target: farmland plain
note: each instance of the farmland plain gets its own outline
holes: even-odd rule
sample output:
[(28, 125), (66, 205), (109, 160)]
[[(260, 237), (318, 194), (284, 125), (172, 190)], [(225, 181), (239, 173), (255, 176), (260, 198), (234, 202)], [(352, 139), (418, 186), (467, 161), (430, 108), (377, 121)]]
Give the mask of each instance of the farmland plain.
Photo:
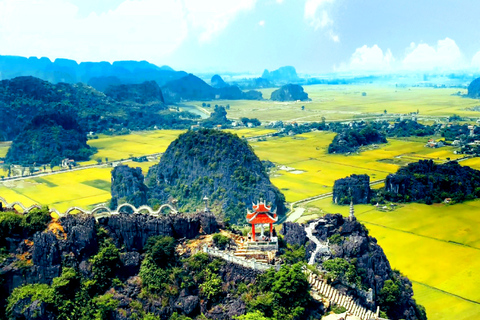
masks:
[[(323, 116), (327, 120), (375, 119), (381, 118), (386, 109), (387, 115), (396, 114), (406, 114), (419, 111), (419, 115), (433, 118), (449, 116), (455, 114), (466, 117), (480, 118), (480, 112), (469, 109), (479, 104), (477, 100), (465, 98), (457, 95), (459, 88), (433, 88), (413, 87), (403, 88), (392, 86), (364, 85), (311, 85), (303, 87), (312, 101), (298, 102), (278, 102), (266, 100), (260, 101), (241, 100), (235, 101), (216, 101), (215, 104), (224, 105), (229, 104), (228, 116), (236, 120), (242, 117), (255, 117), (262, 121), (321, 121)], [(275, 89), (260, 89), (265, 99), (269, 99), (271, 92)], [(192, 105), (201, 106), (202, 102), (191, 102)], [(465, 94), (467, 90), (460, 90), (461, 94)], [(305, 110), (301, 110), (301, 106), (305, 106)], [(364, 91), (367, 96), (361, 96)]]
[(425, 147), (426, 137), (423, 142), (395, 139), (389, 139), (389, 143), (367, 148), (362, 152), (349, 155), (333, 154), (328, 154), (327, 149), (335, 134), (330, 132), (311, 132), (294, 136), (270, 138), (265, 141), (250, 142), (254, 150), (261, 160), (269, 160), (277, 164), (277, 169), (271, 176), (271, 181), (285, 194), (287, 201), (291, 202), (332, 191), (334, 181), (352, 174), (368, 174), (372, 181), (383, 179), (389, 174), (397, 171), (400, 166), (412, 162), (425, 159), (431, 159), (438, 162), (445, 162), (447, 158), (454, 159), (462, 157), (453, 153), (454, 149), (450, 147), (435, 149)]

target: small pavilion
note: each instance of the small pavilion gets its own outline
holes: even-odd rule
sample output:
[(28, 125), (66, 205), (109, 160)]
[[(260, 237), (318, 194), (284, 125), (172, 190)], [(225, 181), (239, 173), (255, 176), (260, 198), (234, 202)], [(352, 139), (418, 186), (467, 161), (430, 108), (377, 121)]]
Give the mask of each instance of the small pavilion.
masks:
[(252, 241), (256, 241), (255, 225), (261, 225), (261, 233), (262, 239), (264, 236), (264, 225), (269, 223), (270, 231), (270, 238), (272, 237), (273, 229), (273, 223), (277, 222), (278, 218), (277, 214), (275, 212), (271, 212), (271, 206), (267, 206), (265, 201), (261, 201), (256, 204), (252, 204), (254, 212), (250, 212), (247, 208), (247, 214), (246, 218), (247, 222), (252, 225)]

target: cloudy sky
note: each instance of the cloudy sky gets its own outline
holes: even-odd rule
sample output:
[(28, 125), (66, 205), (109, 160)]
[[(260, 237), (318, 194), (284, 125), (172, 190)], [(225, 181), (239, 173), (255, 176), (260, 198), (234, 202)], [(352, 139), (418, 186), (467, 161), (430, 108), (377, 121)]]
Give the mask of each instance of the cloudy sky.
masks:
[(470, 68), (480, 72), (480, 2), (475, 0), (173, 0), (0, 0), (0, 55), (44, 56), (54, 59), (59, 57), (85, 61), (146, 60), (159, 65), (167, 64), (174, 68), (193, 72), (212, 71), (260, 72), (267, 68), (271, 70), (284, 65), (293, 65), (302, 73), (326, 73), (334, 71), (380, 71), (450, 69), (454, 70)]

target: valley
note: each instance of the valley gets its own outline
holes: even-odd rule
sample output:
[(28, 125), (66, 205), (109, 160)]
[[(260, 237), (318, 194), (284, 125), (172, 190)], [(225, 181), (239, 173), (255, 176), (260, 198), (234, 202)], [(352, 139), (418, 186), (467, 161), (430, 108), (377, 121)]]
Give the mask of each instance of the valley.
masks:
[[(400, 270), (412, 280), (417, 301), (425, 306), (431, 319), (449, 319), (452, 313), (463, 315), (455, 319), (467, 319), (480, 312), (480, 296), (477, 291), (480, 281), (475, 271), (480, 267), (480, 237), (471, 227), (480, 223), (477, 213), (480, 201), (476, 200), (454, 205), (436, 204), (430, 206), (413, 203), (400, 205), (392, 209), (381, 210), (371, 205), (355, 205), (355, 214), (359, 221), (364, 223), (388, 256), (392, 267)], [(331, 192), (334, 181), (352, 174), (369, 174), (371, 181), (382, 180), (401, 166), (420, 160), (431, 159), (438, 163), (460, 159), (462, 164), (480, 169), (480, 160), (473, 158), (463, 160), (464, 155), (454, 154), (455, 147), (425, 148), (427, 137), (389, 138), (386, 144), (362, 147), (360, 151), (349, 155), (327, 153), (328, 146), (336, 133), (322, 131), (279, 137), (270, 137), (277, 129), (260, 127), (226, 130), (246, 139), (260, 159), (273, 162), (275, 166), (270, 172), (270, 180), (285, 196), (288, 203)], [(306, 90), (312, 98), (312, 102), (275, 103), (268, 101), (219, 101), (218, 104), (230, 104), (229, 118), (234, 119), (246, 116), (254, 116), (263, 121), (281, 120), (286, 121), (321, 121), (323, 116), (327, 121), (345, 121), (380, 118), (384, 120), (398, 118), (400, 113), (419, 111), (419, 121), (428, 123), (438, 119), (444, 119), (453, 113), (474, 118), (479, 113), (467, 110), (477, 101), (452, 95), (453, 89), (414, 88), (410, 89), (364, 86), (305, 86)], [(21, 180), (0, 182), (0, 195), (9, 201), (19, 201), (26, 205), (37, 203), (51, 206), (61, 211), (73, 206), (88, 208), (110, 201), (110, 191), (112, 163), (123, 160), (130, 166), (141, 168), (144, 174), (155, 164), (171, 142), (185, 130), (154, 130), (111, 136), (100, 134), (94, 139), (89, 139), (88, 144), (98, 150), (91, 160), (79, 163), (80, 167), (91, 165), (95, 167), (37, 177), (25, 177)], [(329, 197), (298, 205), (301, 215), (296, 221), (305, 222), (328, 213), (348, 214), (348, 206), (336, 206)], [(148, 162), (135, 162), (128, 159), (155, 154)], [(0, 156), (8, 150), (8, 142), (0, 145)], [(270, 89), (262, 89), (264, 96), (268, 96)], [(361, 92), (368, 92), (366, 97), (361, 97)], [(394, 92), (398, 94), (398, 98), (392, 98)], [(301, 105), (305, 105), (305, 111), (300, 110)]]

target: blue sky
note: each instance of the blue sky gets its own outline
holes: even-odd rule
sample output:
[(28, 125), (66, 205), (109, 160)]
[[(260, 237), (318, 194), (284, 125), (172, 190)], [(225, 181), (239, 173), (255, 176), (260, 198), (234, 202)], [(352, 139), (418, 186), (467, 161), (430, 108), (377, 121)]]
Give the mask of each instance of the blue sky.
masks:
[(354, 72), (377, 72), (472, 69), (480, 71), (480, 20), (478, 14), (480, 7), (479, 0), (225, 0), (0, 0), (0, 55), (45, 56), (54, 59), (60, 57), (83, 61), (145, 60), (157, 64), (194, 72), (211, 71), (262, 72), (264, 68), (275, 69), (284, 65), (293, 65), (301, 73)]

